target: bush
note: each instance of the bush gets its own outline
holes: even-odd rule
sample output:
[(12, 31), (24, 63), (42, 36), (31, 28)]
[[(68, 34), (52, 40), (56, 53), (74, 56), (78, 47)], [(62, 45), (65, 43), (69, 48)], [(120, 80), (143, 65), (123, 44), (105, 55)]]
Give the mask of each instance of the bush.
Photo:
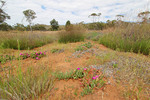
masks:
[(115, 50), (119, 48), (122, 51), (128, 52), (133, 51), (135, 53), (141, 53), (145, 55), (149, 55), (150, 53), (150, 28), (149, 30), (148, 26), (150, 27), (147, 23), (147, 25), (142, 24), (144, 25), (138, 25), (134, 24), (136, 25), (129, 25), (126, 27), (120, 27), (116, 29), (113, 33), (106, 34), (99, 39), (99, 42), (104, 45)]
[(72, 25), (72, 30), (60, 32), (59, 35), (59, 37), (58, 42), (61, 43), (68, 43), (75, 42), (84, 41), (84, 37), (83, 32), (84, 34), (84, 28), (82, 26), (78, 25), (74, 25), (73, 27)]
[(102, 29), (106, 28), (106, 24), (102, 22), (94, 22), (96, 23), (92, 23), (88, 24), (88, 29), (91, 30), (104, 30)]
[(0, 30), (3, 31), (7, 31), (12, 30), (12, 27), (6, 23), (2, 23), (1, 25), (0, 23)]

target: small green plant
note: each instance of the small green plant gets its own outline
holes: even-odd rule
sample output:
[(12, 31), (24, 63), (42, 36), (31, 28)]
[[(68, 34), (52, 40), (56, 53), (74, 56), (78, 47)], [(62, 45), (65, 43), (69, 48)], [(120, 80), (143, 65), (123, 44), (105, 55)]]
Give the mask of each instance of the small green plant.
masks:
[(83, 44), (79, 46), (76, 48), (75, 47), (75, 51), (81, 51), (86, 50), (92, 47), (92, 45), (89, 41), (88, 43)]
[(71, 72), (68, 72), (64, 73), (60, 72), (56, 73), (58, 72), (54, 73), (54, 76), (59, 80), (63, 80), (64, 79), (69, 80), (67, 79), (72, 79), (73, 78), (72, 74), (73, 76), (73, 71), (69, 71)]
[(118, 64), (113, 64), (113, 68), (117, 68), (118, 66)]
[(7, 55), (1, 55), (0, 58), (0, 63), (4, 64), (5, 63), (8, 61), (15, 60), (16, 59), (15, 56)]
[(59, 53), (64, 52), (64, 49), (53, 48), (52, 50), (51, 48), (51, 53)]
[(103, 75), (101, 71), (93, 68), (77, 68), (76, 70), (72, 71), (72, 70), (69, 72), (64, 73), (60, 72), (61, 73), (56, 73), (54, 74), (56, 78), (60, 80), (65, 79), (80, 79), (80, 83), (82, 88), (83, 88), (83, 92), (82, 90), (81, 95), (82, 96), (92, 93), (94, 90), (94, 88), (102, 88), (104, 86), (105, 82), (103, 79)]
[(51, 53), (55, 53), (59, 51), (59, 49), (53, 48), (55, 49), (51, 49)]

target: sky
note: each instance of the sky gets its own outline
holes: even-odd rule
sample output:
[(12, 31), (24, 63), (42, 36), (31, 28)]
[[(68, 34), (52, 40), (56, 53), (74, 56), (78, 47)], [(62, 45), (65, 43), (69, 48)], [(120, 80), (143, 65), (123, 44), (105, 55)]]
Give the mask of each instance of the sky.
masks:
[(3, 0), (6, 1), (6, 4), (4, 8), (5, 12), (6, 12), (10, 15), (11, 19), (6, 21), (8, 24), (13, 25), (17, 23), (20, 23), (26, 25), (28, 24), (23, 14), (23, 11), (28, 9), (32, 9), (36, 14), (37, 18), (33, 20), (34, 25), (35, 24), (40, 23), (38, 24), (43, 24), (50, 25), (50, 21), (53, 19), (55, 19), (58, 21), (59, 25), (64, 25), (68, 19), (69, 21), (70, 19), (71, 23), (78, 23), (84, 21), (84, 23), (88, 23), (92, 22), (92, 18), (91, 17), (87, 17), (92, 13), (100, 13), (102, 14), (97, 21), (107, 22), (105, 21), (110, 20), (116, 19), (116, 15), (122, 15), (126, 16), (121, 20), (128, 21), (136, 21), (138, 20), (137, 15), (138, 13), (146, 10), (150, 10), (150, 0)]

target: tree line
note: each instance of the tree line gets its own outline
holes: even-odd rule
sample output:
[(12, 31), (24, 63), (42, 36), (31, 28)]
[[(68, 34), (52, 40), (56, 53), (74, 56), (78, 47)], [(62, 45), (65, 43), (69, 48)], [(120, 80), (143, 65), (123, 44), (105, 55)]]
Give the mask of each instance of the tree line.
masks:
[[(50, 31), (48, 30), (54, 31), (59, 29), (59, 26), (58, 21), (57, 21), (54, 19), (53, 18), (50, 22), (51, 27), (47, 27), (48, 25), (39, 24), (31, 25), (33, 24), (32, 21), (36, 18), (37, 18), (36, 14), (33, 10), (29, 9), (28, 9), (24, 11), (23, 10), (24, 17), (25, 15), (26, 21), (30, 24), (26, 26), (22, 25), (24, 24), (16, 23), (16, 24), (12, 26), (7, 24), (5, 21), (11, 18), (4, 10), (3, 7), (5, 6), (6, 2), (2, 0), (0, 0), (1, 5), (0, 6), (0, 30), (5, 31), (11, 30), (28, 31), (33, 31), (37, 30), (46, 31)], [(117, 19), (118, 20), (111, 20), (113, 21), (108, 20), (104, 23), (105, 22), (100, 22), (100, 17), (102, 14), (100, 13), (96, 14), (98, 13), (93, 13), (88, 16), (90, 19), (91, 17), (93, 22), (91, 23), (89, 23), (85, 24), (84, 22), (78, 23), (81, 24), (87, 28), (87, 29), (94, 30), (102, 30), (107, 28), (114, 27), (123, 23), (124, 24), (128, 24), (131, 22), (123, 22), (122, 19), (124, 16), (125, 15), (116, 15)], [(139, 23), (150, 23), (150, 19), (149, 14), (150, 16), (150, 11), (143, 11), (145, 12), (140, 12), (137, 16), (143, 20)], [(66, 22), (65, 29), (69, 29), (70, 28), (71, 30), (71, 23), (69, 20)]]

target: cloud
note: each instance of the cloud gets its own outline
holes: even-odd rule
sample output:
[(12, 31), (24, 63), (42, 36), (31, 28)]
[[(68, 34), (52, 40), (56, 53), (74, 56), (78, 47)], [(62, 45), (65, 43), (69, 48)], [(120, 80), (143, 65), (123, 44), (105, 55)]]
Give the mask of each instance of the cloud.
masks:
[(22, 12), (27, 9), (31, 9), (35, 11), (36, 13), (37, 18), (33, 20), (33, 23), (36, 24), (36, 23), (45, 24), (49, 25), (51, 20), (54, 18), (59, 22), (59, 24), (63, 25), (65, 24), (67, 20), (69, 20), (73, 23), (77, 23), (83, 21), (86, 23), (91, 22), (92, 22), (90, 18), (87, 17), (92, 13), (102, 13), (102, 14), (99, 20), (104, 22), (108, 20), (108, 19), (111, 20), (116, 19), (115, 15), (121, 14), (125, 15), (124, 20), (127, 21), (136, 21), (137, 19), (137, 14), (142, 11), (147, 10), (147, 9), (150, 10), (150, 5), (146, 4), (149, 2), (146, 0), (101, 0), (6, 0), (7, 4), (5, 9), (7, 13), (11, 16), (11, 20), (7, 20), (7, 23), (13, 25), (16, 23), (21, 23), (25, 25), (29, 24), (26, 21)]

